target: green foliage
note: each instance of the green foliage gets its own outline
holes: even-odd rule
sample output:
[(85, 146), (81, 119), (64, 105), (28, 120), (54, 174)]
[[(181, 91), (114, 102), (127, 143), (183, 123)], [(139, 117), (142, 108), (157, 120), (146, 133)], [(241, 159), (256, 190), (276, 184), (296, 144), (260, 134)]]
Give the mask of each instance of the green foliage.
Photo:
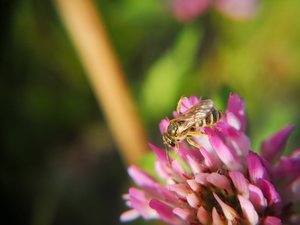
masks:
[(174, 107), (174, 106), (180, 97), (179, 91), (187, 73), (191, 70), (194, 62), (197, 49), (199, 42), (201, 39), (201, 33), (197, 26), (185, 26), (179, 34), (174, 44), (174, 46), (167, 50), (150, 68), (146, 74), (145, 80), (142, 85), (141, 104), (143, 105), (144, 117), (150, 120), (157, 120), (163, 116), (161, 115), (167, 115)]

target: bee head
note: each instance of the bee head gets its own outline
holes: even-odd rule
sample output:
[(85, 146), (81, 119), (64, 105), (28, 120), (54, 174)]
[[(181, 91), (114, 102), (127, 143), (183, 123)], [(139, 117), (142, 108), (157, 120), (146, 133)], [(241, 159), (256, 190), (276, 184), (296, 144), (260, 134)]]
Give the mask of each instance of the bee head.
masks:
[(164, 144), (170, 147), (178, 149), (178, 143), (180, 140), (180, 138), (178, 134), (179, 131), (178, 130), (180, 126), (181, 126), (183, 121), (170, 121), (170, 122), (165, 133), (163, 135), (163, 140)]
[(163, 136), (163, 143), (168, 146), (171, 147), (175, 147), (176, 145), (176, 144), (175, 140), (172, 139), (168, 133), (165, 133)]

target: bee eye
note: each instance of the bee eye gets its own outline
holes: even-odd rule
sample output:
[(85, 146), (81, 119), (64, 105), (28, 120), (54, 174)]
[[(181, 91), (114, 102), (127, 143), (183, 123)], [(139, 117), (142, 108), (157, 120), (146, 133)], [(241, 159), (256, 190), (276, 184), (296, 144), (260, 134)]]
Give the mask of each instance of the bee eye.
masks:
[(178, 127), (176, 123), (170, 123), (167, 129), (167, 133), (171, 134), (172, 135), (176, 135), (176, 134)]

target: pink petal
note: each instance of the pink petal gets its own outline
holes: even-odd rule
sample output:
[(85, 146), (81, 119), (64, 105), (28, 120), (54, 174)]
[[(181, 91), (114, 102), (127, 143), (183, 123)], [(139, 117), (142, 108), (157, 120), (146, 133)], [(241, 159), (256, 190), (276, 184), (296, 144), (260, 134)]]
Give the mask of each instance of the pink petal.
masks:
[(197, 208), (195, 209), (199, 208), (200, 204), (200, 201), (197, 195), (193, 192), (192, 193), (187, 195), (186, 197), (188, 204), (193, 208)]
[(243, 130), (244, 131), (246, 127), (246, 120), (245, 105), (244, 101), (236, 94), (234, 93), (230, 95), (229, 98), (227, 106), (226, 113), (233, 113), (238, 120), (240, 124), (241, 130)]
[[(200, 146), (204, 148), (204, 149), (212, 154), (214, 152), (211, 143), (210, 145), (209, 136), (207, 135), (200, 135), (193, 137), (193, 140)], [(206, 131), (205, 133), (207, 133)]]
[(205, 208), (201, 206), (201, 207), (198, 208), (197, 213), (197, 217), (200, 223), (203, 224), (209, 224), (210, 220), (210, 216), (208, 212), (204, 209)]
[(229, 174), (230, 177), (233, 183), (233, 184), (240, 194), (247, 198), (249, 197), (249, 191), (248, 186), (249, 182), (248, 181), (242, 173), (237, 171), (230, 171)]
[(130, 188), (129, 191), (130, 200), (129, 198), (130, 204), (130, 206), (138, 212), (142, 217), (146, 219), (150, 219), (157, 218), (157, 215), (155, 211), (149, 207), (149, 204), (150, 198), (144, 191), (134, 188)]
[(215, 158), (215, 156), (204, 148), (202, 147), (200, 147), (199, 150), (201, 153), (204, 159), (204, 162), (203, 162), (207, 167), (208, 168), (212, 170), (216, 170), (214, 169), (218, 168), (219, 162), (218, 164), (218, 159)]
[(225, 221), (223, 220), (222, 219), (220, 215), (218, 213), (215, 207), (213, 207), (212, 212), (212, 219), (213, 221), (212, 225), (225, 225)]
[(300, 148), (296, 149), (295, 149), (292, 154), (291, 157), (295, 158), (299, 158), (300, 156)]
[(269, 207), (272, 207), (274, 210), (279, 211), (281, 210), (282, 205), (282, 201), (280, 196), (273, 185), (267, 180), (263, 179), (259, 179), (258, 182), (258, 184), (260, 188), (266, 197), (267, 198)]
[(234, 149), (237, 154), (237, 155), (241, 156), (246, 157), (250, 148), (250, 141), (243, 131), (241, 131), (238, 129), (231, 126), (230, 125), (227, 121), (228, 121), (227, 117), (233, 113), (225, 115), (223, 121), (218, 122), (215, 127), (226, 137), (227, 137), (227, 143), (230, 147)]
[(244, 132), (236, 132), (235, 135), (232, 135), (232, 138), (229, 140), (232, 146), (235, 150), (239, 156), (241, 156), (246, 157), (250, 149), (250, 141), (249, 139)]
[(238, 216), (238, 215), (234, 209), (225, 203), (219, 198), (217, 194), (213, 193), (214, 197), (217, 201), (221, 207), (223, 212), (225, 216), (228, 221), (232, 221), (236, 219)]
[(187, 183), (191, 189), (195, 192), (199, 192), (201, 188), (199, 184), (193, 179), (188, 179), (190, 180), (186, 180)]
[(288, 125), (288, 126), (282, 129), (270, 137), (264, 140), (261, 147), (262, 154), (263, 158), (264, 158), (270, 162), (274, 161), (282, 152), (283, 151), (287, 140), (294, 127), (290, 125)]
[(128, 168), (128, 172), (130, 176), (138, 186), (142, 187), (146, 189), (150, 190), (154, 188), (156, 188), (157, 183), (153, 177), (152, 177), (148, 174), (137, 167), (135, 166), (131, 166)]
[(233, 128), (235, 130), (240, 131), (242, 127), (242, 125), (240, 121), (236, 115), (231, 112), (227, 112), (225, 116), (223, 117), (227, 119), (226, 120), (228, 127)]
[(267, 206), (268, 204), (266, 198), (264, 196), (263, 192), (257, 186), (250, 184), (249, 185), (249, 200), (251, 201), (255, 208), (258, 212), (262, 212)]
[(269, 216), (265, 218), (263, 222), (263, 225), (282, 225), (282, 223), (280, 219), (276, 217), (272, 216)]
[[(181, 100), (181, 105), (179, 109), (180, 112), (183, 113), (184, 113), (189, 109), (196, 104), (197, 104), (201, 101), (200, 100), (199, 98), (195, 96), (192, 96), (188, 98), (187, 97), (183, 97)], [(181, 2), (181, 4), (190, 4), (194, 1), (199, 1), (200, 3), (200, 0), (176, 0), (174, 1)]]
[(166, 222), (170, 224), (175, 224), (173, 225), (182, 224), (182, 223), (178, 218), (178, 217), (174, 215), (173, 210), (173, 208), (166, 204), (156, 199), (152, 199), (149, 204), (151, 208), (155, 210), (158, 214), (161, 219)]
[(203, 157), (200, 152), (194, 149), (189, 145), (185, 142), (180, 142), (179, 145), (179, 151), (178, 149), (177, 153), (184, 161), (188, 163), (188, 156), (192, 158), (195, 161), (199, 161), (197, 162), (201, 163), (203, 159)]
[(129, 210), (122, 213), (120, 217), (120, 221), (123, 222), (127, 222), (135, 219), (141, 215), (135, 210), (133, 209), (131, 210)]
[(209, 174), (207, 173), (200, 173), (195, 176), (195, 181), (200, 184), (206, 186), (208, 183), (207, 178)]
[(285, 156), (281, 157), (279, 162), (276, 166), (274, 170), (273, 169), (274, 178), (282, 179), (283, 177), (287, 179), (288, 178), (292, 179), (293, 178), (300, 175), (300, 157), (288, 157)]
[(216, 0), (215, 4), (217, 9), (221, 12), (230, 17), (234, 19), (241, 20), (243, 20), (248, 19), (252, 17), (257, 13), (258, 9), (258, 4), (257, 0)]
[(246, 198), (240, 195), (238, 195), (238, 197), (242, 210), (244, 216), (251, 225), (255, 225), (258, 224), (259, 220), (259, 217), (254, 207), (250, 201)]
[[(187, 155), (189, 155), (189, 151), (188, 151), (190, 147), (191, 146), (188, 146), (185, 142), (181, 142), (180, 144), (179, 142), (179, 151), (178, 149), (177, 154), (185, 161), (187, 161)], [(188, 149), (187, 151), (185, 150)]]
[(189, 209), (185, 208), (181, 208), (177, 207), (178, 208), (173, 209), (173, 213), (183, 220), (183, 221), (187, 221), (190, 222), (195, 220), (195, 216), (193, 214)]
[(174, 160), (173, 160), (171, 164), (172, 164), (172, 169), (173, 167), (174, 173), (175, 171), (177, 175), (181, 177), (181, 176), (185, 174), (185, 172), (183, 168), (177, 159), (176, 159)]
[(153, 150), (156, 155), (158, 159), (161, 163), (169, 163), (169, 158), (168, 153), (164, 150), (157, 147), (151, 143), (149, 143), (150, 148)]
[(200, 163), (202, 163), (203, 159), (203, 157), (201, 153), (199, 153), (201, 152), (193, 149), (189, 146), (185, 146), (185, 149), (183, 151), (186, 153), (183, 155), (187, 156), (185, 158), (186, 160), (188, 155), (190, 157), (194, 160)]
[(193, 173), (194, 174), (196, 174), (200, 172), (201, 170), (201, 160), (200, 162), (195, 160), (191, 157), (188, 154), (187, 158), (187, 162)]
[(191, 96), (189, 99), (190, 105), (192, 106), (198, 104), (201, 100), (196, 96)]
[(145, 191), (132, 187), (133, 188), (129, 188), (129, 200), (132, 200), (133, 197), (134, 199), (139, 201), (140, 202), (148, 202), (150, 198)]
[(186, 184), (182, 183), (178, 183), (176, 184), (168, 185), (167, 188), (168, 186), (168, 190), (169, 190), (176, 193), (178, 195), (183, 198), (187, 198), (186, 197), (190, 192), (191, 191), (187, 188)]
[(252, 183), (253, 181), (255, 185), (256, 184), (258, 179), (263, 178), (269, 179), (269, 176), (267, 172), (265, 167), (264, 167), (260, 158), (256, 153), (250, 152), (249, 153), (247, 158), (248, 164), (248, 170)]
[(155, 166), (154, 164), (155, 171), (158, 175), (161, 178), (165, 180), (168, 180), (166, 179), (171, 178), (169, 172), (168, 174), (168, 170), (164, 164), (159, 162), (160, 161), (155, 161)]
[(167, 130), (168, 125), (169, 127), (170, 120), (167, 118), (166, 118), (162, 120), (161, 121), (159, 125), (160, 130), (161, 134), (164, 134)]
[(235, 152), (226, 145), (221, 139), (221, 138), (216, 135), (214, 135), (209, 138), (210, 142), (218, 156), (221, 161), (226, 165), (229, 170), (236, 171), (241, 171), (243, 168), (238, 157)]
[(196, 96), (191, 96), (189, 97), (184, 97), (182, 101), (182, 106), (181, 104), (182, 108), (180, 110), (181, 113), (183, 113), (190, 108), (195, 105), (199, 103), (200, 101), (201, 103), (201, 98), (199, 98)]
[(159, 196), (159, 197), (167, 200), (171, 202), (177, 201), (176, 200), (172, 193), (171, 193), (163, 186), (155, 181), (154, 178), (149, 175), (135, 166), (131, 166), (128, 168), (128, 172), (129, 174), (137, 185), (141, 187), (148, 192), (155, 196)]
[(225, 190), (229, 190), (231, 188), (231, 184), (229, 179), (225, 176), (214, 172), (215, 173), (211, 173), (207, 176), (206, 180), (210, 183), (214, 185), (215, 187)]

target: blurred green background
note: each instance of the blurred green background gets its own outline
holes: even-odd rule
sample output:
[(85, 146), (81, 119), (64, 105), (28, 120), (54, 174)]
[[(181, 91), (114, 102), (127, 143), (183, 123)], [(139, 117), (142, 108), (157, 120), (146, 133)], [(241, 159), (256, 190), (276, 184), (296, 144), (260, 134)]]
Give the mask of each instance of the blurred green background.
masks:
[[(26, 0), (1, 0), (0, 5), (1, 41), (0, 66), (1, 132), (0, 183), (1, 220), (3, 224), (42, 225), (78, 225), (119, 224), (119, 214), (127, 208), (120, 197), (130, 185), (125, 166), (117, 152), (117, 148), (109, 131), (72, 44), (56, 11), (52, 1)], [(248, 21), (233, 21), (212, 8), (192, 22), (183, 24), (176, 21), (168, 9), (166, 1), (160, 0), (97, 0), (96, 4), (102, 15), (140, 112), (150, 141), (162, 147), (158, 126), (160, 119), (171, 115), (180, 96), (198, 95), (214, 99), (219, 107), (224, 110), (229, 93), (235, 91), (245, 99), (249, 121), (248, 133), (251, 138), (253, 150), (259, 150), (260, 141), (286, 124), (295, 124), (296, 128), (288, 144), (289, 151), (300, 145), (300, 119), (299, 115), (300, 109), (300, 1), (296, 0), (274, 1), (270, 0), (261, 1), (257, 16)], [(130, 224), (140, 224), (144, 222), (139, 220)]]

